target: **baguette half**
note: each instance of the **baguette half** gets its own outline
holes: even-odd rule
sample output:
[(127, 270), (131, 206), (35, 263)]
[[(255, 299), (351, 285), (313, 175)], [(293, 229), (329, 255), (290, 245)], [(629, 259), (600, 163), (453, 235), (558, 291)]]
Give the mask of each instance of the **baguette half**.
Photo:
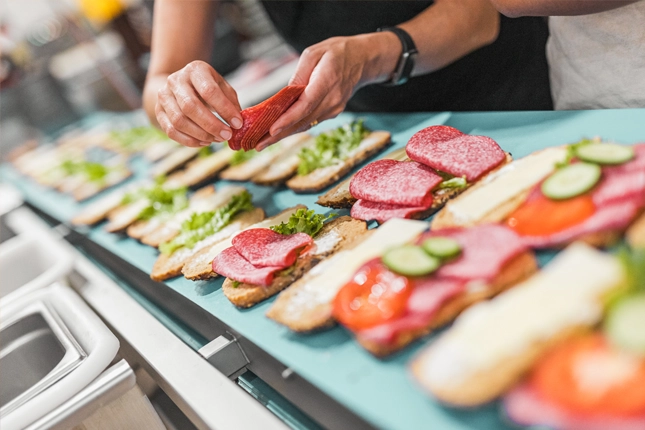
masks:
[(149, 172), (150, 176), (153, 178), (166, 175), (180, 168), (198, 155), (199, 148), (186, 147), (182, 146), (177, 148), (153, 165)]
[(347, 216), (342, 216), (328, 222), (316, 236), (314, 243), (320, 243), (331, 238), (338, 241), (330, 248), (325, 249), (318, 254), (314, 251), (300, 256), (294, 265), (281, 274), (277, 274), (270, 286), (265, 286), (243, 283), (239, 283), (227, 278), (222, 287), (225, 296), (237, 307), (248, 308), (278, 293), (286, 288), (301, 277), (322, 260), (343, 248), (345, 244), (350, 243), (357, 237), (363, 234), (367, 231), (366, 223)]
[(191, 187), (196, 187), (212, 179), (228, 165), (234, 153), (228, 146), (224, 147), (203, 158), (197, 158), (187, 163), (186, 167), (182, 170), (176, 172), (168, 177), (168, 181), (182, 186)]
[(304, 148), (309, 148), (315, 145), (315, 137), (307, 135), (309, 137), (298, 145), (283, 153), (276, 161), (259, 173), (251, 178), (251, 181), (256, 184), (266, 186), (277, 186), (282, 184), (296, 174), (300, 163), (299, 153)]

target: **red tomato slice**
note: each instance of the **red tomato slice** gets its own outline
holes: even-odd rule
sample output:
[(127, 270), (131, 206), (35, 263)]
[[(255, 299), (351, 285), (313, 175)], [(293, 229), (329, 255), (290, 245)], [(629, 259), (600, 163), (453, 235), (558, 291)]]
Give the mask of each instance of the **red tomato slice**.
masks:
[(581, 223), (593, 215), (596, 209), (591, 196), (586, 194), (569, 199), (557, 201), (550, 199), (541, 194), (527, 201), (511, 214), (505, 223), (521, 236), (546, 236), (563, 231)]
[(530, 378), (530, 383), (543, 398), (576, 413), (618, 416), (631, 416), (645, 413), (645, 361), (621, 351), (612, 348), (601, 335), (593, 335), (574, 340), (554, 350), (542, 359), (535, 368)]
[(399, 317), (405, 312), (408, 299), (412, 291), (411, 281), (406, 277), (393, 273), (383, 265), (379, 257), (365, 264), (358, 270), (351, 281), (341, 288), (333, 303), (333, 315), (340, 323), (352, 330), (359, 330), (375, 326)]

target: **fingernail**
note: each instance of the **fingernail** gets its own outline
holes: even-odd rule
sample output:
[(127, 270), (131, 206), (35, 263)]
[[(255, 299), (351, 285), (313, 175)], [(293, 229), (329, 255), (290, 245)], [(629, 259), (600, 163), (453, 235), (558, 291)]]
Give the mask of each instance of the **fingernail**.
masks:
[(236, 117), (231, 120), (231, 126), (236, 129), (237, 129), (241, 128), (243, 124), (241, 119), (240, 119)]
[(222, 140), (229, 140), (232, 136), (232, 132), (227, 130), (225, 130), (220, 133), (220, 136)]
[(272, 132), (271, 131), (271, 136), (275, 136), (279, 134), (282, 130), (282, 128), (279, 128), (277, 129)]

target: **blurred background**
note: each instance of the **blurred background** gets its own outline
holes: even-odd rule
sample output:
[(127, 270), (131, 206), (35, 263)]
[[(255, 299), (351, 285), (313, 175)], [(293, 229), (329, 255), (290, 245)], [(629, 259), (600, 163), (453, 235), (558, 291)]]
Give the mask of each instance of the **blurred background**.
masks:
[[(37, 142), (54, 138), (64, 132), (70, 125), (102, 113), (136, 111), (134, 123), (145, 123), (145, 117), (140, 110), (142, 90), (148, 65), (154, 0), (0, 0), (0, 155), (4, 159), (11, 150), (24, 143)], [(211, 63), (236, 89), (243, 107), (253, 105), (269, 96), (286, 84), (295, 68), (297, 56), (276, 34), (261, 5), (255, 0), (223, 0), (216, 27), (216, 41)]]

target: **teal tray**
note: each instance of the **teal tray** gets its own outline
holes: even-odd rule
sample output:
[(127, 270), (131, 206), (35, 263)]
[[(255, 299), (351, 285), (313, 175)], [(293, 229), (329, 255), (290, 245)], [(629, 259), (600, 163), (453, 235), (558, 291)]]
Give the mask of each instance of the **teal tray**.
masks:
[[(497, 402), (475, 410), (463, 411), (442, 407), (422, 392), (410, 378), (406, 365), (419, 348), (433, 340), (430, 336), (388, 359), (378, 360), (358, 346), (344, 329), (339, 327), (322, 333), (306, 336), (294, 334), (264, 317), (273, 299), (248, 310), (238, 310), (225, 298), (221, 290), (222, 280), (195, 283), (179, 277), (165, 284), (218, 318), (352, 411), (376, 427), (391, 429), (429, 428), (442, 429), (499, 429), (512, 428), (501, 416)], [(394, 145), (386, 151), (403, 146), (416, 131), (433, 124), (448, 124), (468, 133), (489, 135), (517, 159), (541, 148), (571, 143), (585, 137), (599, 136), (622, 143), (645, 141), (645, 109), (626, 110), (540, 112), (377, 114), (360, 115), (370, 128), (392, 131)], [(70, 197), (46, 189), (19, 175), (9, 166), (2, 166), (2, 177), (19, 188), (30, 203), (59, 220), (69, 220), (83, 205), (76, 204)], [(107, 234), (99, 227), (82, 231), (92, 240), (148, 274), (157, 256), (156, 250), (119, 235)], [(247, 184), (256, 202), (270, 215), (300, 202), (325, 213), (327, 209), (314, 206), (318, 194), (297, 195), (284, 188), (275, 189)], [(345, 122), (358, 116), (345, 114), (319, 125), (315, 131), (320, 131)], [(141, 159), (132, 162), (138, 176), (143, 176), (146, 166)]]

